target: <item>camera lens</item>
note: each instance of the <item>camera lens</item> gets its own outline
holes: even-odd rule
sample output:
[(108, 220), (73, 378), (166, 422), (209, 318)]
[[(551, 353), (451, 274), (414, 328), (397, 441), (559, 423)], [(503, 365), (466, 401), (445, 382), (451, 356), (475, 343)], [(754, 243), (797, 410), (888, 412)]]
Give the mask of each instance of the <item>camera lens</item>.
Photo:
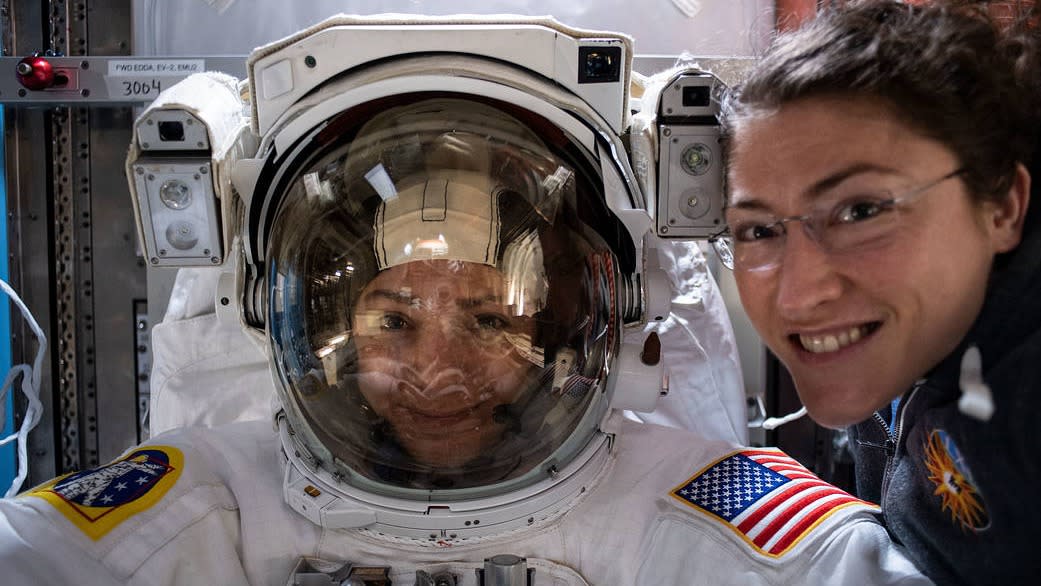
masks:
[(199, 240), (196, 228), (193, 223), (185, 221), (175, 221), (169, 225), (166, 231), (166, 237), (171, 246), (179, 250), (189, 250), (195, 247)]
[(185, 134), (183, 125), (181, 121), (160, 121), (158, 124), (159, 137), (161, 141), (168, 142), (179, 142), (184, 141)]
[(169, 179), (164, 182), (160, 188), (160, 199), (168, 208), (176, 210), (181, 210), (186, 208), (192, 204), (192, 191), (190, 186), (180, 179)]
[(598, 53), (591, 53), (587, 55), (586, 64), (586, 73), (587, 77), (593, 77), (598, 78), (603, 76), (611, 70), (611, 56)]
[(579, 83), (594, 83), (615, 82), (620, 79), (621, 71), (621, 48), (616, 46), (579, 47)]
[(687, 146), (683, 151), (681, 155), (681, 164), (683, 169), (688, 173), (696, 176), (704, 174), (710, 168), (712, 161), (709, 147), (701, 143), (695, 143)]
[(710, 87), (706, 86), (686, 86), (682, 88), (682, 103), (683, 107), (708, 107), (710, 104)]

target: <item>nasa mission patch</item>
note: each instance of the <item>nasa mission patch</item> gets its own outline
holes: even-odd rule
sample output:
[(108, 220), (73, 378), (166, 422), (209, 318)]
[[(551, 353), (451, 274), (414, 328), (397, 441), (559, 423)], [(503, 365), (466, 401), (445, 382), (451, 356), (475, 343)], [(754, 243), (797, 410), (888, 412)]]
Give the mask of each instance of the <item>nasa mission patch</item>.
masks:
[(942, 511), (948, 511), (952, 521), (966, 531), (982, 531), (989, 527), (990, 522), (985, 503), (973, 475), (952, 436), (942, 429), (933, 429), (924, 445), (925, 465), (929, 474), (928, 478), (936, 487), (934, 494), (937, 498)]
[(62, 514), (92, 539), (97, 540), (128, 518), (151, 507), (175, 484), (183, 465), (183, 455), (177, 448), (164, 446), (148, 446), (136, 450), (124, 457), (104, 466), (59, 477), (35, 488), (23, 495), (42, 498), (59, 510)]

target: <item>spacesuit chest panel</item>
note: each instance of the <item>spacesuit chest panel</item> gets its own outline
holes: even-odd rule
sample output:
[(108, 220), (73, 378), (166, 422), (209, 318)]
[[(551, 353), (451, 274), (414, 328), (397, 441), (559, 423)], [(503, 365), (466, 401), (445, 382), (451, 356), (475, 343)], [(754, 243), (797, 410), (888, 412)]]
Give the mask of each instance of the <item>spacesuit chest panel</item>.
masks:
[(531, 586), (535, 584), (545, 584), (555, 586), (589, 586), (588, 582), (575, 571), (561, 564), (548, 560), (533, 558), (522, 558), (509, 554), (501, 554), (486, 559), (482, 562), (455, 561), (435, 564), (420, 564), (400, 563), (390, 559), (387, 566), (358, 565), (333, 563), (312, 559), (300, 559), (286, 583), (289, 586), (329, 586), (345, 584), (363, 586), (388, 586), (392, 584), (423, 586)]

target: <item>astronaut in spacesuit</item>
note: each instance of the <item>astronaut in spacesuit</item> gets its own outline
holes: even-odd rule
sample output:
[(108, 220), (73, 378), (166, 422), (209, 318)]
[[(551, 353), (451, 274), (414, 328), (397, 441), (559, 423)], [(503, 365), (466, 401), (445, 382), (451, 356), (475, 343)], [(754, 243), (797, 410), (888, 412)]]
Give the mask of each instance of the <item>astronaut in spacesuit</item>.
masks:
[[(505, 90), (491, 96), (461, 91), (429, 89), (365, 97), (293, 140), (274, 144), (251, 182), (236, 177), (239, 194), (255, 187), (242, 212), (242, 265), (263, 256), (263, 272), (239, 267), (236, 288), (245, 324), (266, 341), (279, 401), (274, 420), (179, 428), (154, 438), (109, 465), (57, 478), (0, 504), (0, 560), (7, 584), (447, 584), (462, 585), (927, 583), (874, 519), (879, 509), (827, 484), (776, 449), (751, 449), (621, 417), (621, 409), (654, 402), (661, 390), (660, 351), (653, 336), (644, 337), (625, 281), (641, 261), (630, 229), (605, 192), (607, 171), (561, 126), (563, 118)], [(288, 126), (309, 116), (302, 110), (288, 117)], [(277, 202), (256, 194), (278, 192)]]

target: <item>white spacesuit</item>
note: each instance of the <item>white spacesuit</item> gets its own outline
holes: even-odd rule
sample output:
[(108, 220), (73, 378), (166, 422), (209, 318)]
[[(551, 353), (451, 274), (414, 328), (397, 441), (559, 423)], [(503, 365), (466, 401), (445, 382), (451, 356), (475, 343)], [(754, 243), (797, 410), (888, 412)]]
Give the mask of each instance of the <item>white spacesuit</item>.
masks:
[[(212, 77), (191, 79), (142, 115), (128, 164), (150, 260), (221, 264), (226, 252), (237, 268), (218, 288), (218, 310), (241, 318), (245, 332), (265, 343), (278, 399), (273, 419), (173, 429), (105, 466), (56, 479), (0, 504), (0, 559), (6, 583), (526, 585), (880, 583), (926, 583), (874, 519), (879, 509), (821, 481), (777, 449), (754, 449), (623, 418), (623, 409), (650, 410), (662, 391), (664, 374), (658, 337), (645, 332), (646, 324), (669, 315), (669, 285), (658, 262), (646, 188), (654, 183), (633, 173), (624, 153), (629, 40), (618, 35), (573, 31), (550, 21), (463, 23), (335, 19), (251, 56), (251, 127), (215, 124), (211, 112), (226, 98), (232, 115), (242, 110), (237, 91), (222, 93)], [(526, 56), (529, 69), (503, 65), (505, 47)], [(200, 201), (203, 176), (211, 176), (220, 201)], [(157, 140), (181, 145), (149, 158)], [(204, 162), (189, 148), (209, 144)], [(198, 104), (180, 110), (171, 96)], [(204, 122), (208, 135), (192, 135)]]
[[(569, 498), (559, 515), (466, 542), (402, 538), (375, 531), (323, 529), (284, 505), (279, 443), (268, 423), (242, 422), (216, 428), (184, 428), (159, 439), (153, 453), (134, 456), (141, 461), (165, 459), (172, 467), (161, 467), (136, 513), (122, 507), (110, 508), (59, 502), (56, 496), (38, 488), (34, 493), (51, 499), (26, 496), (0, 502), (0, 552), (7, 584), (291, 584), (290, 574), (301, 556), (326, 560), (319, 568), (338, 568), (347, 561), (358, 566), (388, 566), (394, 584), (414, 584), (417, 569), (435, 575), (446, 570), (459, 577), (458, 585), (473, 584), (486, 558), (507, 553), (523, 557), (535, 572), (535, 584), (907, 584), (926, 583), (872, 517), (873, 509), (812, 480), (792, 480), (789, 487), (804, 481), (806, 500), (792, 499), (788, 512), (781, 505), (766, 514), (785, 520), (784, 529), (770, 531), (771, 539), (798, 538), (788, 548), (772, 548), (718, 515), (682, 497), (698, 472), (702, 494), (737, 486), (739, 468), (747, 479), (771, 476), (751, 461), (767, 450), (754, 450), (743, 456), (737, 447), (702, 440), (683, 431), (620, 420), (615, 443), (582, 493)], [(795, 478), (810, 476), (776, 454), (766, 465)], [(82, 523), (110, 529), (95, 539), (76, 525), (77, 517)], [(127, 472), (114, 479), (132, 486), (138, 478)], [(114, 517), (107, 525), (103, 516), (90, 522), (90, 511)], [(760, 499), (755, 510), (765, 512), (772, 506)], [(110, 492), (119, 482), (108, 482)]]

